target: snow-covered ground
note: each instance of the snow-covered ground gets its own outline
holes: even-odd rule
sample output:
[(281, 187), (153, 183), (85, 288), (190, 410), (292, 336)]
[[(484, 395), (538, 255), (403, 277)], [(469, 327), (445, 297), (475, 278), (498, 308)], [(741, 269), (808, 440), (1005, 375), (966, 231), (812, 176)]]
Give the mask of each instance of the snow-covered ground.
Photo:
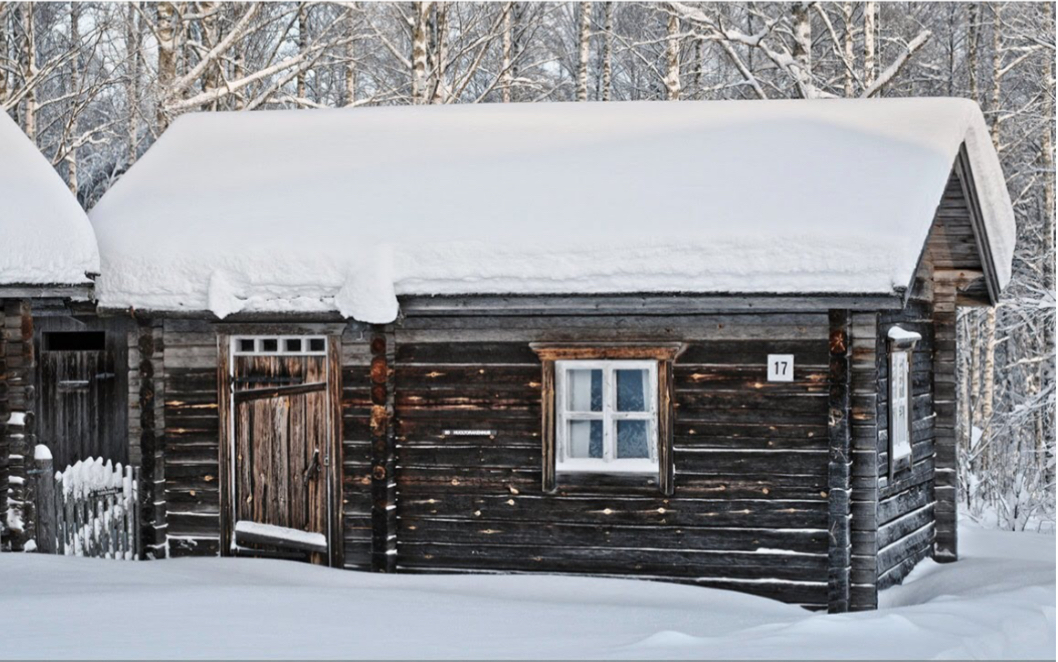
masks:
[(0, 658), (24, 658), (513, 658), (719, 659), (730, 658), (935, 658), (1055, 658), (1055, 536), (1046, 534), (1010, 533), (964, 527), (961, 531), (963, 560), (951, 565), (921, 564), (902, 586), (883, 593), (883, 608), (876, 612), (844, 615), (813, 614), (792, 606), (729, 592), (650, 582), (546, 576), (382, 576), (269, 560), (195, 559), (134, 563), (24, 554), (0, 555)]

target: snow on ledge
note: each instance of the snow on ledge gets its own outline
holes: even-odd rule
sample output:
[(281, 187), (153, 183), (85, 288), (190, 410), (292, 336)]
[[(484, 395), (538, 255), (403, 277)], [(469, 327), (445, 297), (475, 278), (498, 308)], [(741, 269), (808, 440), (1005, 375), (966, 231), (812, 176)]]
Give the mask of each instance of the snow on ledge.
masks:
[(283, 540), (311, 547), (327, 548), (327, 540), (325, 534), (301, 531), (294, 529), (244, 520), (240, 520), (235, 523), (235, 532), (260, 536), (275, 540)]
[(189, 114), (182, 116), (104, 197), (90, 214), (99, 238), (104, 272), (96, 291), (103, 307), (215, 312), (220, 318), (239, 312), (337, 312), (360, 321), (385, 323), (397, 317), (399, 295), (673, 293), (795, 294), (804, 293), (895, 295), (909, 285), (958, 151), (965, 143), (1000, 284), (1008, 283), (1015, 236), (1013, 214), (1000, 165), (978, 106), (966, 99), (920, 99), (506, 104)]
[(904, 329), (899, 326), (893, 326), (888, 329), (887, 337), (897, 343), (903, 345), (909, 345), (920, 341), (922, 337), (920, 333)]

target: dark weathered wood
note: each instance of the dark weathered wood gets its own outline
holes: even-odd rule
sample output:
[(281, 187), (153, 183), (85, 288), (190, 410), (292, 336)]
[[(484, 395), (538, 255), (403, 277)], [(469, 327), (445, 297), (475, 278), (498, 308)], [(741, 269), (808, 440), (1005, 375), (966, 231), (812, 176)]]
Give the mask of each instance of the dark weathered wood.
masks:
[(657, 398), (658, 408), (658, 461), (659, 465), (658, 482), (660, 492), (667, 496), (673, 495), (675, 488), (675, 464), (673, 447), (674, 437), (674, 426), (673, 391), (674, 385), (672, 360), (659, 360), (657, 373), (658, 385), (658, 394)]
[(830, 371), (828, 404), (829, 412), (829, 456), (828, 469), (830, 546), (828, 556), (828, 610), (832, 613), (846, 612), (849, 608), (851, 551), (850, 534), (850, 450), (851, 440), (849, 428), (850, 402), (849, 394), (850, 380), (850, 346), (849, 331), (852, 314), (847, 310), (832, 310), (830, 314)]
[(383, 325), (377, 325), (372, 328), (371, 339), (371, 369), (370, 376), (372, 384), (371, 435), (372, 450), (371, 459), (372, 513), (372, 546), (371, 567), (372, 571), (391, 573), (396, 571), (397, 500), (396, 483), (396, 448), (394, 427), (393, 380), (392, 366), (394, 354), (392, 330)]
[(155, 376), (153, 359), (155, 352), (155, 322), (149, 318), (139, 318), (137, 332), (140, 361), (138, 375), (140, 385), (139, 398), (139, 419), (141, 460), (139, 493), (141, 524), (140, 537), (141, 541), (140, 548), (144, 550), (149, 549), (160, 542), (156, 536), (157, 515), (155, 505), (156, 483), (156, 455)]
[(36, 536), (37, 552), (49, 554), (57, 553), (57, 514), (55, 480), (55, 472), (52, 456), (38, 457), (35, 454), (31, 476), (37, 501), (36, 506)]
[(935, 354), (935, 374), (934, 395), (936, 407), (936, 449), (935, 468), (936, 484), (934, 492), (935, 501), (936, 538), (932, 552), (933, 559), (939, 562), (949, 562), (958, 560), (958, 536), (957, 531), (958, 501), (955, 482), (957, 473), (956, 430), (956, 377), (955, 368), (957, 359), (956, 332), (955, 291), (950, 283), (939, 283), (936, 292), (934, 331), (938, 337), (949, 338), (953, 341), (937, 347)]
[(555, 410), (555, 364), (553, 360), (543, 360), (542, 365), (542, 376), (541, 399), (542, 405), (541, 428), (541, 470), (542, 474), (541, 489), (544, 493), (553, 493), (556, 488), (556, 468), (555, 427), (556, 423)]
[(609, 316), (636, 314), (647, 315), (676, 315), (696, 312), (751, 311), (779, 312), (784, 311), (822, 311), (835, 308), (858, 310), (877, 310), (902, 307), (900, 298), (883, 296), (840, 296), (807, 293), (788, 296), (775, 295), (761, 296), (729, 295), (587, 295), (577, 296), (560, 295), (540, 296), (431, 296), (427, 297), (407, 296), (401, 297), (401, 311), (410, 316), (437, 315), (524, 315), (529, 314), (572, 315), (595, 314)]

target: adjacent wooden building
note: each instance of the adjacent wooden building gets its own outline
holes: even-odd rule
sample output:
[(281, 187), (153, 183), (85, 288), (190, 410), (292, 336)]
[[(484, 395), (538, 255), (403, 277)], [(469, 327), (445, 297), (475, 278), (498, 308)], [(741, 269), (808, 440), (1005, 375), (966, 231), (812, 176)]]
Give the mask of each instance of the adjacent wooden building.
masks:
[(146, 546), (152, 556), (263, 554), (380, 572), (544, 572), (646, 578), (739, 590), (831, 612), (875, 608), (879, 590), (899, 582), (920, 559), (955, 560), (955, 313), (957, 306), (993, 306), (1010, 274), (1015, 225), (999, 167), (977, 106), (963, 100), (566, 104), (200, 115), (181, 118), (91, 212), (105, 266), (98, 287), (100, 321), (121, 378), (126, 454), (142, 466)]
[[(93, 279), (100, 271), (95, 238), (85, 212), (34, 144), (5, 113), (0, 113), (0, 550), (19, 549), (33, 537), (32, 495), (27, 494), (26, 457), (31, 457), (35, 443), (45, 442), (63, 457), (124, 451), (123, 436), (115, 430), (111, 438), (119, 442), (110, 448), (101, 448), (95, 435), (73, 422), (75, 417), (86, 418), (94, 413), (104, 417), (117, 409), (92, 399), (91, 394), (100, 391), (96, 382), (71, 372), (74, 366), (92, 361), (95, 355), (63, 344), (68, 329), (100, 328), (92, 301)], [(112, 370), (113, 380), (124, 378)]]

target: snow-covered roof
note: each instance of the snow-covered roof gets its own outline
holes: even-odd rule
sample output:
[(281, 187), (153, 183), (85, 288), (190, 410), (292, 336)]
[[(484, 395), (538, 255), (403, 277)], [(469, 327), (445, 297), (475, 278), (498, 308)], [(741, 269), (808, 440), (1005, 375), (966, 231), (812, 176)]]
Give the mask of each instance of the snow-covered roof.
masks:
[(365, 322), (390, 322), (402, 294), (767, 293), (897, 294), (909, 285), (958, 151), (965, 142), (1000, 283), (1008, 281), (1015, 231), (1009, 195), (980, 111), (974, 103), (957, 99), (506, 104), (182, 115), (90, 213), (100, 242), (104, 273), (97, 292), (103, 306), (164, 310), (211, 310), (222, 316), (238, 311), (337, 311)]
[(85, 285), (91, 282), (86, 273), (99, 273), (100, 267), (94, 233), (84, 211), (61, 179), (37, 148), (7, 114), (0, 110), (0, 287), (11, 285)]

